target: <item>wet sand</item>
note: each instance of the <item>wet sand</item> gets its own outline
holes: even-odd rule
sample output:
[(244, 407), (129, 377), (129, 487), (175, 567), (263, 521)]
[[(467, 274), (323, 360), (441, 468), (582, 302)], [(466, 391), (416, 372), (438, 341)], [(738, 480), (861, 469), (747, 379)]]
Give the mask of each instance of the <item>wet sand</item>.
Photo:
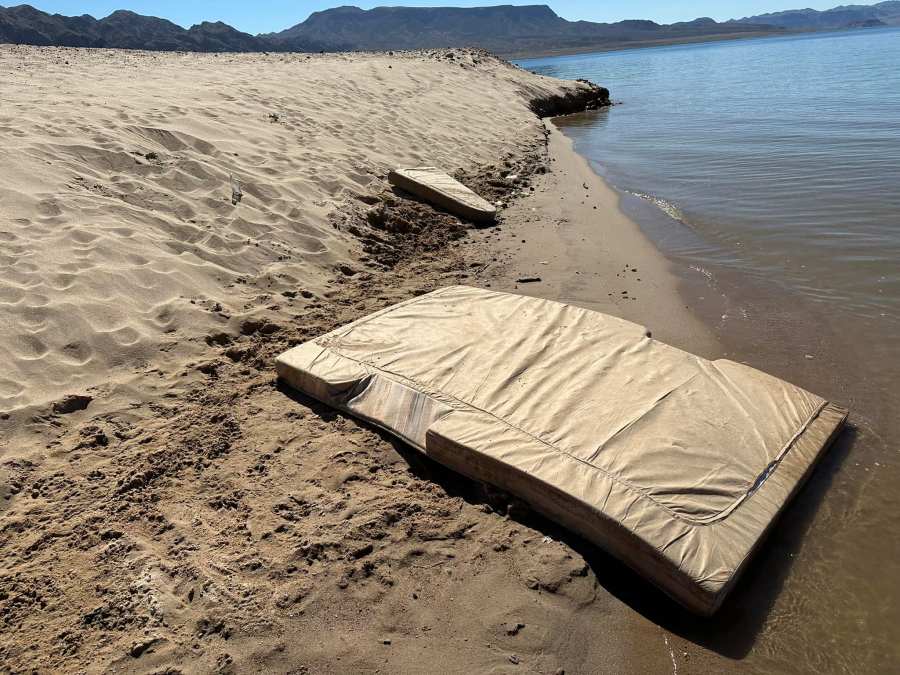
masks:
[[(624, 318), (647, 327), (656, 339), (713, 359), (721, 350), (712, 333), (687, 307), (679, 291), (680, 280), (669, 262), (643, 233), (637, 224), (619, 209), (619, 195), (594, 173), (585, 159), (575, 153), (570, 142), (551, 121), (547, 121), (546, 174), (539, 176), (532, 189), (524, 190), (524, 196), (505, 211), (500, 231), (489, 235), (491, 244), (496, 248), (498, 260), (486, 271), (489, 285), (495, 289), (557, 300)], [(541, 279), (521, 284), (523, 278)]]

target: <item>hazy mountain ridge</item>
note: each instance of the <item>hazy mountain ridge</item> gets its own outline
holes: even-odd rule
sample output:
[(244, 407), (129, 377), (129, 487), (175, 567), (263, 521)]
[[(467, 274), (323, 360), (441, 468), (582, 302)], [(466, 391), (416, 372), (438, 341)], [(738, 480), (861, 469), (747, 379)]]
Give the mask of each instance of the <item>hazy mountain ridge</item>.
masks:
[(821, 11), (806, 9), (789, 10), (737, 19), (737, 22), (755, 24), (763, 23), (790, 30), (828, 30), (867, 25), (900, 25), (900, 0), (889, 0), (873, 5), (847, 5)]
[(791, 10), (719, 23), (709, 18), (666, 25), (644, 20), (629, 20), (611, 24), (561, 19), (549, 6), (500, 6), (473, 8), (445, 8), (381, 7), (366, 11), (349, 5), (313, 13), (307, 20), (284, 31), (253, 36), (221, 23), (204, 22), (186, 29), (170, 21), (120, 10), (98, 20), (88, 15), (72, 17), (46, 13), (24, 4), (0, 9), (0, 42), (40, 45), (224, 52), (293, 51), (392, 50), (457, 46), (482, 47), (505, 55), (554, 51), (574, 51), (757, 35), (785, 31), (821, 30), (870, 25), (900, 25), (900, 0), (893, 0), (870, 6), (854, 4), (820, 12), (815, 10)]
[(167, 51), (183, 50), (194, 51), (263, 51), (267, 46), (256, 37), (239, 31), (223, 23), (204, 22), (186, 29), (165, 19), (141, 15), (125, 10), (119, 10), (100, 20), (88, 15), (72, 17), (46, 13), (27, 5), (0, 9), (0, 42), (55, 46), (86, 47), (113, 47)]
[(716, 35), (770, 32), (773, 28), (743, 23), (720, 24), (707, 18), (662, 26), (651, 21), (631, 20), (612, 24), (564, 20), (547, 6), (530, 6), (500, 6), (473, 8), (437, 8), (383, 7), (367, 10), (351, 7), (341, 7), (314, 13), (305, 21), (285, 31), (262, 36), (278, 48), (290, 49), (295, 42), (304, 43), (316, 39), (331, 49), (363, 49), (367, 50), (410, 49), (455, 46), (475, 46), (506, 54), (537, 50), (574, 49), (640, 42), (688, 39)]

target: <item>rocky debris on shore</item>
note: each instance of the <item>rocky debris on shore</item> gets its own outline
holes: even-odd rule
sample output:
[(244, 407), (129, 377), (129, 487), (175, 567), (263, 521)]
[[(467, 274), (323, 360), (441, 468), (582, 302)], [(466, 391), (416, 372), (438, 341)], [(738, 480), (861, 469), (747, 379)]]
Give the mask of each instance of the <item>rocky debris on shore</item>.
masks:
[(93, 399), (93, 397), (87, 395), (71, 394), (52, 404), (52, 409), (54, 413), (63, 415), (72, 413), (86, 409)]
[(556, 117), (591, 110), (597, 110), (612, 105), (609, 90), (586, 79), (578, 79), (579, 87), (564, 94), (538, 98), (531, 103), (532, 110), (540, 117)]

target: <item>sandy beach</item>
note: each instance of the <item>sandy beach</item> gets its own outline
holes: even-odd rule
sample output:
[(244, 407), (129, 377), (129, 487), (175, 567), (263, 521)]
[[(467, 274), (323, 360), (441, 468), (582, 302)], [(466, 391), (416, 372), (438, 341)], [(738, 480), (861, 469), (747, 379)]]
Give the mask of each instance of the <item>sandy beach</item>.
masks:
[[(469, 284), (570, 302), (642, 323), (659, 339), (711, 359), (727, 350), (684, 299), (683, 280), (619, 207), (619, 195), (601, 181), (553, 124), (534, 113), (574, 108), (596, 94), (588, 85), (535, 76), (481, 52), (461, 50), (389, 54), (213, 55), (0, 46), (0, 313), (0, 672), (558, 673), (727, 671), (740, 669), (779, 584), (750, 573), (719, 620), (694, 619), (620, 564), (533, 513), (516, 500), (441, 468), (373, 428), (279, 386), (272, 365), (279, 352), (375, 310), (444, 285)], [(390, 190), (385, 176), (391, 167), (434, 163), (502, 207), (496, 227), (478, 229)]]

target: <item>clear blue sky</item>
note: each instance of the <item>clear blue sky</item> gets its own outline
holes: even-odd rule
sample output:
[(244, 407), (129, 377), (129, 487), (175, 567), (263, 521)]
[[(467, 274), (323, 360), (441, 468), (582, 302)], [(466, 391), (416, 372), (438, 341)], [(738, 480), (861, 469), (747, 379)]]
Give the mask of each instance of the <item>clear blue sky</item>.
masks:
[(801, 7), (825, 9), (841, 4), (840, 0), (695, 0), (686, 2), (668, 0), (389, 0), (375, 1), (331, 0), (109, 0), (2, 0), (1, 5), (30, 4), (44, 11), (69, 15), (91, 14), (99, 19), (117, 9), (129, 9), (136, 12), (166, 18), (186, 27), (204, 20), (221, 20), (243, 31), (251, 33), (267, 32), (284, 29), (302, 21), (312, 12), (342, 4), (353, 4), (365, 8), (383, 5), (430, 6), (478, 6), (504, 4), (526, 5), (548, 4), (561, 16), (569, 20), (615, 21), (626, 19), (650, 19), (663, 23), (667, 23), (707, 16), (720, 20)]

